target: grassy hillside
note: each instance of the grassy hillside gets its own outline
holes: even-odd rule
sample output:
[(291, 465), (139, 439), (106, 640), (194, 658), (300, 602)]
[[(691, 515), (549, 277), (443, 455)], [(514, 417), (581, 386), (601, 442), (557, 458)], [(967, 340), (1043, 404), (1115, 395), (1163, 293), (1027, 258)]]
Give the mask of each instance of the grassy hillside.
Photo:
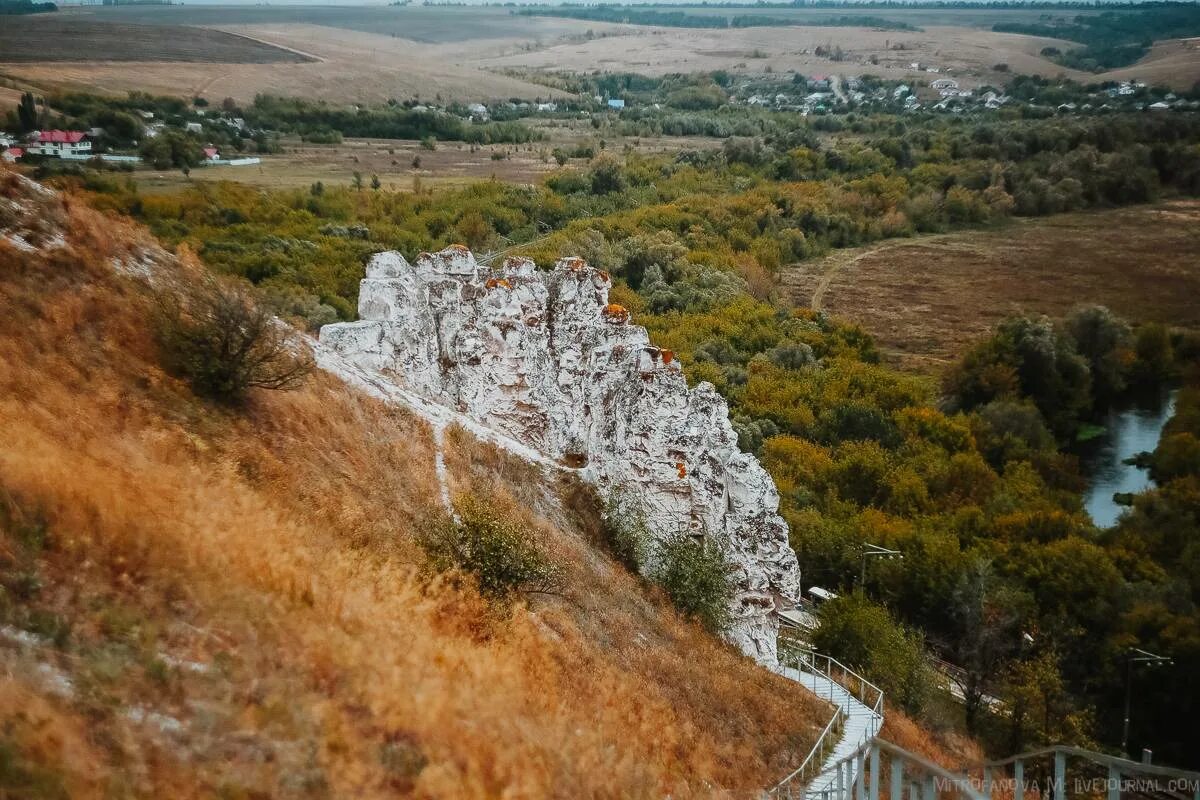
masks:
[(768, 673), (667, 610), (666, 602), (593, 546), (598, 523), (586, 491), (535, 474), (462, 434), (451, 435), (447, 459), (456, 491), (473, 491), (542, 541), (565, 577), (563, 593), (500, 607), (484, 601), (467, 583), (429, 574), (413, 537), (423, 523), (440, 515), (430, 432), (420, 420), (355, 394), (328, 375), (316, 374), (297, 392), (256, 394), (238, 411), (203, 402), (162, 369), (149, 324), (148, 270), (159, 284), (193, 279), (197, 266), (168, 257), (138, 231), (0, 172), (0, 307), (0, 581), (0, 786), (13, 797), (590, 797), (711, 796), (724, 786), (740, 793), (768, 784), (807, 750), (828, 712), (792, 683)]

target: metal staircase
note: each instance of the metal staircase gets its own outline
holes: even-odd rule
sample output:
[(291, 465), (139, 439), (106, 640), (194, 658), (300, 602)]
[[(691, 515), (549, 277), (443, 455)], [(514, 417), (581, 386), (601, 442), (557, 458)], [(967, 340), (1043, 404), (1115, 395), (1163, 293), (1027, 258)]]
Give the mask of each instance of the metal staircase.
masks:
[(883, 723), (883, 692), (856, 672), (832, 657), (792, 643), (780, 645), (780, 672), (834, 706), (834, 713), (801, 765), (767, 793), (769, 797), (784, 800), (799, 800), (806, 797), (816, 797), (854, 779), (861, 765), (851, 761), (845, 767), (846, 759), (876, 737)]
[(1165, 767), (1068, 746), (1049, 747), (952, 771), (878, 737), (883, 721), (883, 692), (849, 667), (831, 657), (791, 642), (780, 642), (780, 672), (831, 704), (835, 712), (799, 767), (763, 795), (770, 800), (880, 800), (882, 792), (886, 800), (941, 800), (949, 797), (964, 800), (1067, 800), (1073, 798), (1120, 800), (1200, 800), (1200, 772)]

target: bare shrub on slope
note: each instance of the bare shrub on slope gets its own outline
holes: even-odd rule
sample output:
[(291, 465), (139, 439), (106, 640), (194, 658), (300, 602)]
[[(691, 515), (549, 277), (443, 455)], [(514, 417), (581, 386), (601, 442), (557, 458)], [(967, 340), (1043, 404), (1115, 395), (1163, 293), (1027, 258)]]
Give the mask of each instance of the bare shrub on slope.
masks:
[(234, 283), (208, 278), (182, 292), (174, 291), (160, 292), (157, 297), (155, 320), (156, 334), (167, 368), (188, 380), (198, 394), (231, 404), (243, 402), (250, 389), (286, 390), (297, 388), (314, 367), (310, 356), (295, 344), (296, 332), (278, 323), (272, 313), (254, 299), (246, 289)]

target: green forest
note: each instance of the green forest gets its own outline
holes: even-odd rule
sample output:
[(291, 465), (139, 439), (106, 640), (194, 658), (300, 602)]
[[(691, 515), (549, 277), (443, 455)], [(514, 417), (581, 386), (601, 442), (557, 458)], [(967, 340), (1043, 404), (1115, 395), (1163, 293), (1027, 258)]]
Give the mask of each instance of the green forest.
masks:
[[(1200, 547), (1194, 536), (1200, 509), (1200, 387), (1181, 392), (1177, 416), (1152, 459), (1159, 488), (1136, 498), (1130, 512), (1113, 529), (1097, 529), (1081, 506), (1082, 476), (1068, 448), (1102, 412), (1137, 387), (1196, 380), (1200, 343), (1195, 334), (1118, 318), (1101, 308), (1082, 307), (1065, 319), (1015, 316), (970, 349), (938, 380), (884, 366), (870, 336), (856, 326), (781, 302), (776, 286), (780, 269), (838, 248), (935, 231), (1002, 226), (1011, 218), (1200, 195), (1200, 123), (1190, 115), (1113, 115), (1106, 118), (972, 121), (881, 116), (851, 120), (861, 135), (831, 145), (806, 125), (765, 136), (728, 138), (721, 150), (620, 158), (602, 150), (583, 167), (559, 169), (540, 185), (517, 186), (488, 181), (441, 192), (396, 193), (344, 185), (271, 192), (232, 183), (197, 183), (179, 194), (141, 194), (131, 178), (98, 173), (63, 178), (96, 204), (141, 220), (170, 247), (191, 249), (211, 267), (254, 283), (279, 312), (308, 328), (354, 316), (363, 263), (370, 254), (389, 247), (410, 255), (455, 243), (530, 256), (545, 268), (562, 255), (577, 254), (616, 277), (613, 300), (629, 308), (657, 344), (678, 353), (690, 382), (711, 381), (729, 402), (742, 448), (758, 454), (777, 483), (805, 581), (839, 590), (845, 598), (824, 607), (820, 647), (862, 666), (900, 706), (934, 726), (964, 725), (1000, 754), (1055, 741), (1115, 748), (1124, 682), (1124, 654), (1132, 645), (1171, 654), (1177, 666), (1141, 691), (1132, 744), (1153, 747), (1160, 761), (1195, 767), (1194, 735), (1173, 711), (1200, 703), (1192, 677), (1200, 668)], [(970, 677), (965, 707), (956, 711), (934, 690), (926, 652), (960, 665)], [(905, 560), (874, 565), (858, 597), (861, 552), (865, 541), (903, 550)], [(1000, 697), (1010, 713), (991, 714), (983, 696)]]

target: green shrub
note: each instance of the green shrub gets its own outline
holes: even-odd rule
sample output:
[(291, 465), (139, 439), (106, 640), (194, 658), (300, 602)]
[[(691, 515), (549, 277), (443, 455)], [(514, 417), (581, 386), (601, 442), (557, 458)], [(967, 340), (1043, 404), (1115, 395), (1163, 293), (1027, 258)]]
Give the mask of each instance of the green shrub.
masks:
[(681, 533), (657, 542), (655, 563), (650, 577), (663, 587), (671, 601), (682, 614), (699, 622), (712, 633), (720, 633), (730, 622), (730, 605), (734, 589), (730, 566), (720, 544), (706, 537), (699, 540), (685, 533)]
[(167, 370), (189, 381), (196, 394), (227, 403), (240, 403), (251, 388), (282, 390), (296, 388), (312, 369), (312, 361), (303, 350), (295, 345), (293, 332), (277, 320), (271, 312), (256, 303), (244, 288), (215, 281), (210, 281), (181, 293), (163, 292), (158, 297), (156, 332)]
[(605, 507), (603, 530), (606, 544), (612, 555), (625, 566), (635, 572), (640, 572), (645, 563), (650, 544), (650, 537), (644, 517), (636, 507), (619, 493), (615, 493)]
[(919, 634), (897, 622), (885, 608), (857, 595), (840, 597), (822, 605), (819, 613), (820, 623), (812, 642), (815, 648), (862, 672), (867, 679), (877, 684), (888, 699), (909, 713), (919, 713), (924, 705), (932, 683), (932, 676), (926, 660), (923, 640)]
[(447, 520), (431, 526), (421, 534), (419, 541), (434, 568), (441, 571), (458, 570), (473, 576), (481, 593), (493, 599), (502, 599), (514, 593), (553, 592), (559, 587), (559, 576), (545, 551), (530, 532), (514, 520), (501, 516), (484, 500), (467, 496), (456, 504), (457, 519)]

